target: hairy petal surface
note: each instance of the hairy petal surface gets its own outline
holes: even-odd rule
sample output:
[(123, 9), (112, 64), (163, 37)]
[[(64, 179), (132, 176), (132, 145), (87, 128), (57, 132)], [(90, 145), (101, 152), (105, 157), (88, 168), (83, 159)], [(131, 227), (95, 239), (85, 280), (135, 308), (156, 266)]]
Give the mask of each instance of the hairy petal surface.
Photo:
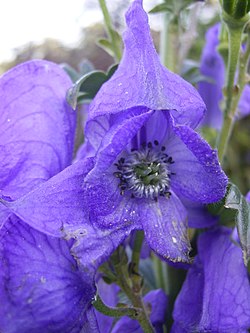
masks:
[(153, 110), (169, 110), (174, 117), (177, 123), (184, 124), (194, 127), (199, 123), (205, 111), (205, 107), (204, 103), (194, 87), (177, 75), (169, 71), (161, 64), (157, 53), (154, 47), (150, 32), (147, 15), (142, 7), (142, 0), (135, 0), (131, 5), (126, 15), (127, 29), (123, 37), (125, 47), (123, 57), (117, 70), (109, 81), (103, 85), (90, 106), (89, 113), (89, 120), (93, 120), (100, 116), (114, 114), (138, 106), (143, 106)]
[(172, 331), (175, 332), (181, 332), (180, 327), (186, 332), (217, 332), (221, 333), (234, 332), (245, 332), (250, 326), (250, 287), (248, 274), (243, 262), (242, 255), (240, 247), (236, 246), (230, 239), (231, 229), (220, 227), (201, 235), (198, 242), (198, 254), (193, 265), (189, 271), (180, 293), (176, 300), (173, 316), (176, 323)]
[[(80, 270), (70, 252), (70, 243), (60, 239), (47, 236), (37, 231), (17, 218), (11, 218), (1, 230), (0, 239), (0, 297), (1, 301), (0, 306), (0, 331), (7, 333), (25, 333), (29, 332), (34, 333), (38, 332), (51, 333), (55, 332), (76, 333), (81, 331), (86, 316), (92, 316), (92, 322), (94, 323), (95, 319), (91, 313), (90, 305), (95, 293), (93, 278), (87, 277), (84, 272)], [(84, 330), (85, 333), (98, 332), (98, 330)]]
[(0, 80), (0, 93), (1, 97), (0, 104), (0, 187), (3, 195), (8, 196), (15, 199), (28, 192), (42, 181), (44, 181), (51, 177), (63, 169), (71, 163), (73, 150), (75, 129), (76, 114), (69, 106), (66, 102), (65, 96), (67, 89), (71, 86), (71, 81), (64, 71), (57, 64), (42, 60), (34, 60), (15, 67), (2, 76)]

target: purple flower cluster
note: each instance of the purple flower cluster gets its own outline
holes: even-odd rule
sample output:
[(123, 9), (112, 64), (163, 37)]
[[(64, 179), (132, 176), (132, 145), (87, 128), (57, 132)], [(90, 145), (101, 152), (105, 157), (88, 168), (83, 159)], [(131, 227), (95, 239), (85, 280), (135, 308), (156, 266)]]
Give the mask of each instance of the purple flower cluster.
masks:
[[(20, 65), (4, 75), (0, 81), (0, 135), (1, 139), (0, 182), (0, 328), (4, 333), (49, 332), (104, 332), (106, 326), (102, 322), (105, 318), (96, 315), (91, 305), (96, 289), (94, 281), (96, 270), (126, 238), (134, 230), (144, 230), (146, 243), (161, 259), (176, 262), (189, 262), (190, 245), (187, 233), (187, 221), (188, 215), (185, 202), (191, 202), (190, 206), (216, 202), (225, 195), (227, 179), (218, 162), (217, 154), (195, 131), (205, 113), (205, 105), (196, 90), (187, 82), (161, 65), (150, 35), (147, 16), (143, 9), (141, 0), (134, 0), (126, 15), (127, 29), (124, 35), (125, 51), (119, 67), (110, 80), (103, 85), (90, 106), (85, 131), (86, 140), (78, 158), (73, 161), (76, 114), (66, 103), (65, 94), (71, 83), (66, 74), (56, 65), (46, 61), (33, 61)], [(223, 229), (202, 235), (199, 247), (200, 251), (177, 300), (174, 315), (176, 332), (197, 330), (202, 333), (212, 329), (222, 333), (229, 327), (235, 329), (247, 327), (249, 283), (240, 259), (239, 250), (229, 240), (228, 231)], [(162, 291), (152, 291), (144, 297), (153, 307), (151, 318), (157, 332), (161, 332), (167, 300)], [(112, 332), (140, 332), (139, 326), (128, 318), (122, 318), (112, 328)], [(220, 315), (220, 295), (236, 306)], [(110, 293), (112, 306), (117, 302), (116, 287)], [(230, 321), (239, 313), (238, 326), (230, 326)], [(215, 283), (219, 293), (211, 299), (210, 293)], [(224, 256), (224, 251), (231, 252), (235, 260)], [(204, 315), (205, 307), (209, 307), (209, 319)], [(214, 269), (220, 270), (213, 277)], [(237, 309), (236, 304), (243, 302)]]

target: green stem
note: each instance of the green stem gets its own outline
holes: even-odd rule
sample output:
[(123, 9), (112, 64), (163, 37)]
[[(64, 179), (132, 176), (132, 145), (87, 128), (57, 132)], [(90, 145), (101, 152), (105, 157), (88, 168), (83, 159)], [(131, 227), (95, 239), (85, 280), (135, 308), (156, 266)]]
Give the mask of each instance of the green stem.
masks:
[(246, 51), (240, 59), (238, 81), (237, 85), (234, 85), (235, 74), (237, 66), (241, 44), (241, 36), (243, 28), (231, 29), (229, 27), (229, 51), (228, 70), (226, 90), (226, 98), (224, 114), (224, 120), (222, 128), (217, 141), (218, 153), (219, 158), (222, 164), (224, 159), (228, 144), (233, 128), (235, 115), (240, 97), (246, 83), (245, 80), (245, 75), (249, 57), (250, 51), (250, 38), (248, 34), (248, 41)]
[(99, 3), (103, 14), (106, 27), (109, 38), (112, 44), (114, 55), (116, 61), (119, 62), (121, 58), (121, 52), (120, 47), (116, 38), (115, 37), (115, 31), (113, 27), (111, 19), (107, 8), (105, 0), (99, 0)]
[(233, 98), (234, 92), (234, 87), (235, 75), (237, 67), (239, 56), (239, 55), (241, 44), (242, 28), (234, 29), (230, 29), (229, 27), (229, 44), (228, 65), (227, 78), (226, 83), (227, 81), (226, 88), (226, 99), (225, 114), (229, 114), (231, 110), (231, 106)]
[(133, 249), (131, 263), (132, 269), (134, 273), (138, 274), (139, 272), (139, 263), (140, 259), (141, 249), (143, 243), (144, 237), (144, 232), (142, 231), (137, 231), (136, 233), (135, 240), (133, 245)]
[(126, 308), (127, 307), (121, 308), (123, 307), (117, 308), (107, 306), (103, 301), (98, 294), (96, 298), (92, 303), (95, 308), (100, 312), (108, 316), (115, 317), (129, 316), (130, 317), (134, 319), (135, 319), (140, 315), (141, 311), (142, 310), (138, 309), (130, 307)]
[(178, 51), (179, 41), (178, 30), (178, 26), (177, 17), (176, 19), (171, 15), (173, 14), (166, 13), (164, 15), (163, 28), (161, 33), (160, 50), (160, 55), (162, 63), (170, 70), (174, 72), (178, 71), (177, 70), (178, 64)]
[(120, 259), (120, 254), (121, 248), (118, 248), (118, 249), (113, 255), (114, 268), (117, 276), (117, 282), (120, 287), (130, 300), (132, 304), (135, 308), (139, 308), (141, 311), (136, 318), (144, 332), (147, 333), (154, 333), (155, 331), (151, 323), (147, 313), (148, 312), (142, 299), (141, 292), (141, 288), (138, 290), (133, 288), (133, 282), (128, 277), (127, 271), (127, 267), (124, 265), (120, 264), (121, 260)]
[(167, 278), (167, 273), (166, 262), (161, 261), (158, 257), (154, 255), (152, 258), (153, 258), (154, 269), (156, 278), (156, 282), (157, 288), (160, 288), (164, 290), (167, 295), (168, 291)]

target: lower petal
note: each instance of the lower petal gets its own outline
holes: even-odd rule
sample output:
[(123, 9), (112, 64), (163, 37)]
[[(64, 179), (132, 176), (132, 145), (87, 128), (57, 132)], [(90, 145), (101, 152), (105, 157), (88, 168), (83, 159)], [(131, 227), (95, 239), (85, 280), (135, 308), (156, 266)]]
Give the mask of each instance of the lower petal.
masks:
[(250, 285), (246, 267), (244, 265), (240, 247), (233, 244), (230, 238), (232, 229), (230, 229), (220, 227), (201, 235), (198, 244), (198, 254), (193, 265), (189, 271), (180, 293), (176, 300), (173, 316), (177, 324), (188, 331), (192, 330), (202, 332), (243, 332), (250, 327)]
[(2, 306), (0, 308), (0, 331), (8, 333), (13, 333), (42, 332), (46, 333), (67, 332), (79, 332), (83, 324), (84, 311), (89, 307), (95, 294), (95, 290), (93, 282), (93, 276), (87, 279), (85, 273), (80, 270), (76, 262), (70, 253), (70, 243), (60, 239), (47, 236), (37, 231), (17, 218), (13, 218), (1, 229), (0, 240), (0, 283), (0, 297)]
[(162, 258), (168, 260), (175, 262), (189, 262), (188, 254), (190, 250), (190, 246), (187, 234), (187, 214), (185, 209), (181, 202), (173, 192), (169, 199), (163, 197), (159, 197), (157, 202), (148, 202), (141, 207), (141, 221), (145, 234), (145, 238), (152, 250)]

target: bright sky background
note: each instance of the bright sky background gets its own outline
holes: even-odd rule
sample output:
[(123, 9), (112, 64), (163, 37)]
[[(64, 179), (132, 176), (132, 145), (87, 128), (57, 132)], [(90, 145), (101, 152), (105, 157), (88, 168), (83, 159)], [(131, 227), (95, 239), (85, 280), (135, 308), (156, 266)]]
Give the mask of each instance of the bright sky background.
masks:
[(67, 43), (74, 42), (78, 39), (80, 26), (83, 26), (83, 21), (84, 7), (83, 2), (88, 0), (9, 0), (5, 0), (1, 1), (0, 22), (0, 46), (1, 44), (0, 61), (5, 60), (11, 56), (13, 48), (20, 46), (31, 41), (42, 41), (45, 37), (57, 38)]
[[(1, 0), (0, 23), (0, 62), (11, 59), (14, 49), (32, 41), (39, 42), (48, 37), (57, 39), (63, 42), (67, 45), (72, 46), (78, 41), (81, 28), (89, 25), (94, 22), (102, 20), (102, 14), (98, 6), (98, 0)], [(153, 8), (152, 0), (150, 0), (150, 7), (146, 6), (147, 1), (144, 1), (146, 9)], [(115, 0), (107, 0), (107, 4), (109, 8)], [(87, 11), (85, 9), (87, 5), (92, 8)]]

